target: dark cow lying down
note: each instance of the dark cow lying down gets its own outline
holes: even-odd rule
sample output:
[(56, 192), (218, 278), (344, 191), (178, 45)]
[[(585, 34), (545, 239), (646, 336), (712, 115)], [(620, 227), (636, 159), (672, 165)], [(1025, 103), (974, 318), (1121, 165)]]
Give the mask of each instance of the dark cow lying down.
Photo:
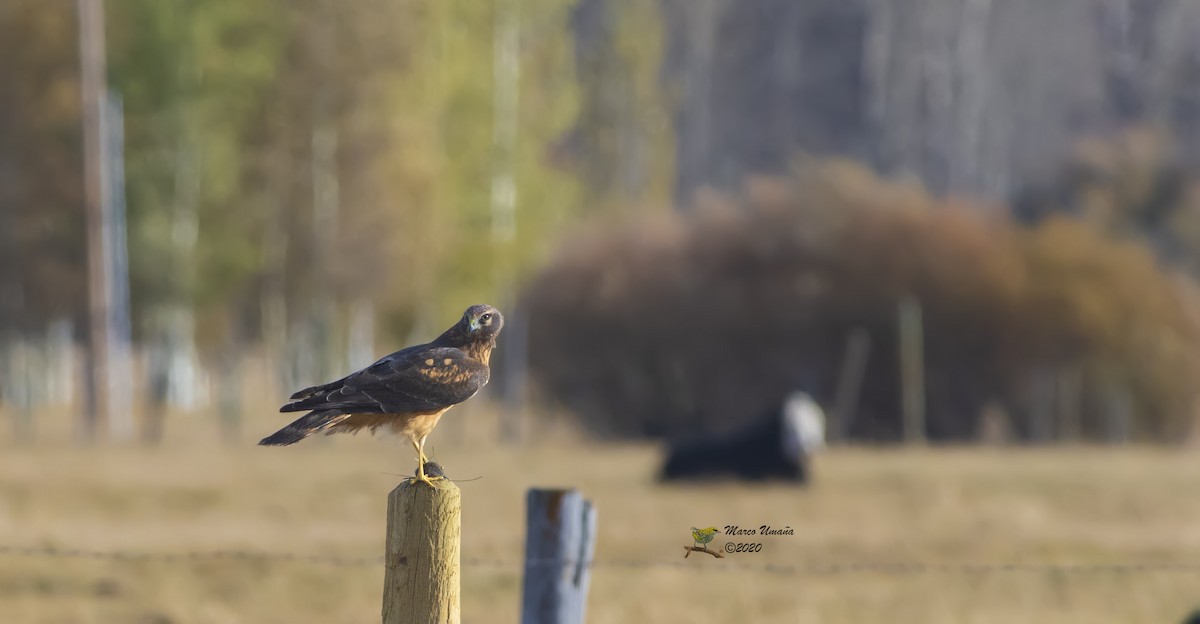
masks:
[(823, 444), (824, 418), (820, 408), (807, 394), (797, 392), (791, 395), (779, 406), (745, 427), (731, 432), (713, 433), (672, 443), (660, 474), (660, 480), (703, 479), (722, 476), (751, 480), (779, 479), (804, 483), (809, 477), (808, 459), (810, 454)]

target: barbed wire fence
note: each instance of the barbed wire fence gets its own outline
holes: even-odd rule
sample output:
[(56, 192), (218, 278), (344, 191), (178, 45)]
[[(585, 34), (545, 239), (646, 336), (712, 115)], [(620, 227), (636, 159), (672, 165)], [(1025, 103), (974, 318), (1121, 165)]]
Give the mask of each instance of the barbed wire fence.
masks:
[[(1012, 574), (1016, 573), (1081, 575), (1088, 574), (1136, 575), (1154, 573), (1200, 574), (1200, 562), (1032, 563), (1005, 563), (862, 562), (808, 563), (799, 564), (715, 562), (709, 565), (698, 565), (690, 561), (598, 559), (586, 562), (585, 566), (595, 569), (613, 568), (630, 569), (669, 568), (700, 572), (736, 572), (788, 576), (818, 576), (864, 574), (901, 575), (938, 574)], [(216, 550), (175, 553), (159, 553), (136, 551), (105, 551), (45, 546), (0, 546), (0, 556), (72, 559), (124, 562), (165, 562), (250, 561), (280, 563), (296, 563), (342, 567), (383, 566), (383, 556), (348, 556), (239, 550)], [(461, 564), (468, 567), (520, 570), (524, 568), (546, 566), (576, 566), (576, 561), (557, 559), (528, 560), (496, 558), (462, 557)]]

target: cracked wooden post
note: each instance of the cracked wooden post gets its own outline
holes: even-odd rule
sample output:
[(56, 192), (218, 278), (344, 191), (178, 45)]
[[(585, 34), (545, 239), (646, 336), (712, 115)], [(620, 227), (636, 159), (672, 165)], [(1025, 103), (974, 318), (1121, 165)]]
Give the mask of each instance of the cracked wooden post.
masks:
[(434, 488), (423, 483), (407, 482), (395, 488), (388, 497), (385, 569), (382, 616), (383, 624), (460, 624), (460, 574), (461, 494), (459, 488), (447, 479), (434, 481)]
[(596, 511), (578, 490), (529, 489), (527, 496), (527, 527), (521, 624), (583, 624), (596, 534)]

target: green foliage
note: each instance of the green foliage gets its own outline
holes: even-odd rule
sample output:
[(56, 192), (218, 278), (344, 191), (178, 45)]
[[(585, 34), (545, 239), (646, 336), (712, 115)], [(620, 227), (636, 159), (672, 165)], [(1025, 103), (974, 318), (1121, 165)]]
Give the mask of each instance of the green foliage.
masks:
[(275, 3), (269, 0), (238, 1), (114, 0), (108, 3), (110, 75), (113, 87), (124, 97), (126, 117), (126, 161), (132, 289), (138, 309), (170, 303), (186, 306), (236, 305), (247, 281), (259, 271), (257, 243), (263, 229), (261, 205), (247, 205), (243, 181), (255, 153), (246, 146), (256, 124), (261, 123), (267, 90), (281, 61), (281, 27), (270, 11)]
[[(374, 163), (381, 173), (389, 207), (395, 212), (394, 269), (388, 276), (389, 301), (403, 319), (443, 319), (457, 315), (466, 304), (506, 297), (505, 288), (546, 255), (548, 242), (568, 217), (578, 211), (579, 187), (569, 173), (555, 169), (545, 160), (548, 146), (573, 120), (576, 98), (565, 19), (571, 3), (560, 0), (538, 0), (518, 3), (434, 3), (409, 12), (412, 58), (398, 79), (384, 86), (380, 96), (388, 112), (380, 125), (394, 144)], [(496, 11), (520, 6), (516, 17), (520, 60), (516, 143), (510, 153), (499, 149), (495, 140), (494, 28), (502, 18)], [(516, 229), (511, 239), (493, 235), (491, 182), (497, 167), (508, 167), (513, 173), (516, 195)]]
[[(114, 86), (126, 97), (130, 220), (135, 294), (140, 310), (162, 305), (196, 306), (206, 332), (229, 336), (229, 322), (254, 321), (272, 297), (284, 301), (290, 318), (305, 319), (330, 303), (365, 299), (377, 303), (404, 333), (417, 318), (442, 318), (468, 303), (495, 299), (546, 253), (546, 241), (577, 208), (580, 193), (571, 175), (548, 166), (546, 147), (573, 123), (576, 101), (566, 20), (569, 1), (553, 0), (521, 2), (516, 17), (520, 34), (519, 134), (507, 164), (516, 173), (517, 235), (501, 241), (492, 236), (490, 179), (500, 160), (493, 144), (493, 32), (497, 7), (490, 4), (302, 1), (255, 0), (251, 2), (114, 0), (110, 4), (110, 63)], [(330, 141), (326, 155), (314, 147), (320, 139)]]
[(897, 302), (913, 294), (923, 306), (929, 434), (936, 439), (964, 439), (976, 435), (980, 411), (991, 402), (1005, 406), (1020, 433), (1029, 435), (1036, 399), (1029, 396), (1038, 371), (1079, 370), (1084, 376), (1083, 423), (1087, 435), (1104, 434), (1107, 390), (1122, 388), (1132, 396), (1139, 434), (1154, 437), (1176, 436), (1191, 422), (1199, 332), (1191, 293), (1140, 244), (1114, 241), (1080, 221), (1053, 220), (1029, 230), (1008, 222), (997, 208), (936, 199), (916, 188), (885, 182), (852, 164), (834, 163), (802, 167), (791, 178), (752, 180), (742, 197), (704, 199), (695, 218), (647, 219), (572, 239), (531, 286), (527, 299), (536, 328), (530, 354), (538, 379), (549, 396), (572, 407), (592, 429), (620, 435), (684, 434), (700, 423), (718, 429), (757, 415), (799, 386), (831, 406), (848, 334), (861, 327), (871, 336), (871, 352), (853, 435), (890, 440), (899, 436)]

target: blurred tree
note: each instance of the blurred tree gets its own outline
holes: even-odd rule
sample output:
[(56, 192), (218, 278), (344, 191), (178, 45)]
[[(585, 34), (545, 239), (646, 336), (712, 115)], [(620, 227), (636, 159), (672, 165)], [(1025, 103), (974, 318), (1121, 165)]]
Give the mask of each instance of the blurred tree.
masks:
[(83, 229), (78, 74), (74, 4), (64, 3), (47, 4), (33, 0), (14, 0), (0, 5), (0, 53), (6, 61), (0, 64), (0, 78), (7, 87), (0, 91), (0, 292), (0, 332), (40, 330), (56, 317), (80, 321), (86, 316), (85, 250)]
[(662, 75), (665, 50), (661, 6), (651, 3), (632, 0), (580, 0), (571, 13), (575, 66), (582, 96), (576, 121), (554, 148), (556, 161), (576, 172), (584, 184), (589, 213), (641, 211), (668, 204), (672, 193), (674, 154), (670, 148), (673, 138), (669, 112), (684, 101), (684, 94), (663, 88)]
[(33, 437), (42, 405), (71, 403), (76, 374), (72, 357), (73, 327), (87, 327), (86, 248), (84, 234), (79, 75), (75, 5), (69, 2), (48, 4), (34, 0), (16, 0), (0, 4), (0, 81), (6, 86), (0, 90), (0, 400), (12, 407), (14, 432), (21, 440)]
[[(1009, 0), (866, 0), (854, 3), (837, 0), (663, 0), (661, 21), (666, 49), (663, 82), (680, 95), (671, 109), (677, 130), (677, 193), (683, 207), (695, 191), (711, 186), (733, 192), (748, 174), (782, 172), (796, 151), (855, 158), (892, 175), (914, 175), (936, 192), (964, 192), (1001, 200), (1020, 187), (1023, 181), (1060, 159), (1076, 138), (1136, 122), (1162, 124), (1183, 137), (1191, 155), (1198, 130), (1196, 60), (1200, 45), (1200, 4), (1190, 0)], [(620, 6), (624, 0), (595, 1), (582, 3)]]
[[(502, 287), (521, 276), (547, 252), (549, 236), (563, 226), (567, 217), (578, 212), (578, 186), (569, 173), (550, 166), (548, 144), (569, 126), (576, 110), (575, 79), (569, 57), (570, 38), (564, 27), (569, 3), (562, 0), (524, 0), (509, 7), (513, 14), (505, 16), (493, 12), (500, 5), (439, 3), (405, 10), (404, 22), (412, 27), (411, 55), (394, 80), (379, 84), (371, 127), (388, 145), (369, 166), (379, 187), (376, 201), (394, 219), (391, 272), (371, 279), (371, 287), (387, 302), (393, 330), (412, 331), (425, 336), (469, 304), (504, 295)], [(515, 137), (511, 145), (499, 146), (495, 137), (497, 48), (493, 31), (506, 27), (515, 29), (518, 67), (515, 100)], [(499, 158), (510, 162), (515, 210), (510, 232), (497, 237), (493, 215), (493, 175)]]
[(127, 170), (131, 220), (137, 221), (133, 260), (138, 296), (144, 309), (163, 304), (187, 307), (226, 300), (245, 287), (246, 278), (258, 269), (256, 237), (266, 226), (255, 196), (246, 197), (244, 180), (256, 155), (249, 138), (266, 113), (267, 89), (280, 65), (282, 34), (266, 0), (247, 2), (208, 0), (197, 2), (115, 0), (110, 7), (112, 28), (110, 63), (114, 86), (125, 95), (127, 120)]
[[(255, 153), (247, 141), (266, 104), (266, 89), (280, 64), (282, 31), (269, 0), (234, 2), (223, 0), (179, 1), (113, 0), (108, 4), (110, 79), (113, 87), (124, 95), (126, 116), (126, 165), (132, 291), (135, 305), (135, 332), (153, 347), (148, 387), (151, 398), (142, 438), (152, 442), (161, 437), (166, 400), (189, 409), (197, 404), (203, 355), (212, 356), (234, 340), (201, 340), (200, 345), (222, 345), (197, 353), (197, 331), (208, 324), (215, 308), (237, 319), (248, 313), (247, 289), (259, 269), (257, 239), (267, 225), (261, 210), (245, 192), (245, 179)], [(241, 332), (238, 340), (254, 338)]]

